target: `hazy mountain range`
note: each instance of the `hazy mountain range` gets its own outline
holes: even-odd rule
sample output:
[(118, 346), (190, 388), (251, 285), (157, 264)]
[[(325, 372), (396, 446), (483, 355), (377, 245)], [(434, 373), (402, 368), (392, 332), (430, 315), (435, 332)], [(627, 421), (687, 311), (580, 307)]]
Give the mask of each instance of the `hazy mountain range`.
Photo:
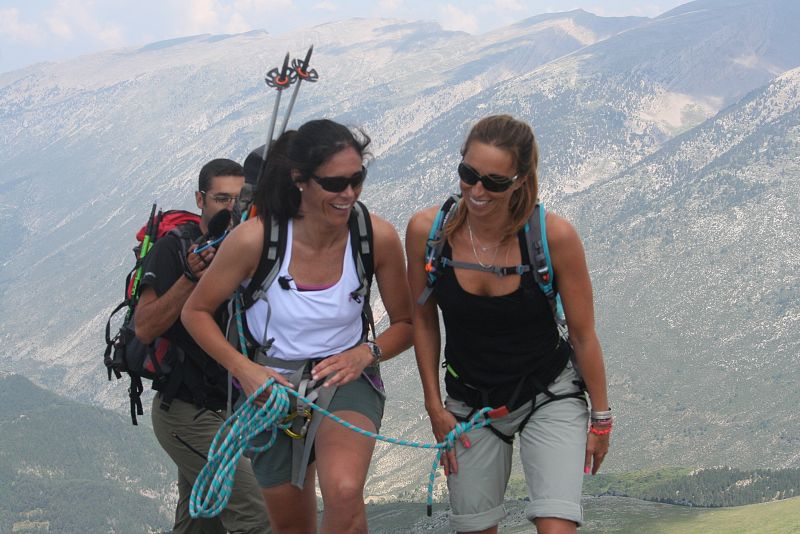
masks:
[[(795, 404), (800, 395), (800, 249), (797, 235), (800, 221), (800, 5), (791, 0), (725, 2), (699, 0), (652, 18), (603, 18), (581, 11), (541, 15), (480, 36), (444, 31), (433, 23), (359, 19), (319, 26), (280, 39), (261, 32), (227, 36), (199, 36), (38, 65), (0, 75), (0, 244), (7, 253), (0, 264), (0, 369), (17, 371), (46, 387), (80, 401), (118, 407), (125, 414), (127, 384), (106, 382), (102, 362), (102, 331), (108, 312), (122, 296), (122, 279), (132, 260), (133, 233), (144, 221), (154, 198), (163, 206), (189, 208), (199, 166), (212, 157), (226, 156), (241, 160), (263, 140), (274, 96), (262, 83), (263, 73), (281, 61), (287, 49), (299, 57), (313, 41), (320, 82), (303, 88), (290, 125), (323, 116), (363, 127), (373, 138), (374, 159), (364, 197), (371, 209), (389, 218), (402, 233), (412, 212), (441, 201), (458, 186), (454, 172), (468, 127), (485, 114), (508, 112), (534, 124), (541, 152), (541, 191), (547, 206), (573, 219), (585, 242), (595, 289), (598, 327), (606, 355), (612, 405), (619, 418), (608, 468), (613, 470), (662, 465), (741, 465), (747, 467), (796, 467), (800, 465), (800, 423)], [(390, 397), (383, 429), (389, 435), (430, 440), (412, 353), (384, 366)], [(378, 499), (422, 493), (431, 455), (380, 445), (367, 491)]]

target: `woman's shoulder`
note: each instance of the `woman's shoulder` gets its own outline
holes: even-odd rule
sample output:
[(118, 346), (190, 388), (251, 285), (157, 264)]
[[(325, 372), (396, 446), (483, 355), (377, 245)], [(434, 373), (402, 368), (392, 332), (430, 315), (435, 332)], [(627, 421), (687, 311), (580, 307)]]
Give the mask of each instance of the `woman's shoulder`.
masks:
[(570, 221), (554, 212), (548, 211), (546, 214), (546, 235), (549, 248), (559, 249), (574, 243), (580, 243), (580, 238), (575, 228)]
[(248, 220), (238, 225), (231, 231), (230, 235), (226, 238), (224, 243), (228, 243), (235, 248), (245, 247), (249, 250), (256, 246), (259, 251), (263, 243), (264, 229), (263, 222), (257, 217)]
[(414, 213), (409, 221), (407, 231), (409, 233), (420, 233), (428, 234), (432, 226), (441, 207), (442, 206), (434, 205)]

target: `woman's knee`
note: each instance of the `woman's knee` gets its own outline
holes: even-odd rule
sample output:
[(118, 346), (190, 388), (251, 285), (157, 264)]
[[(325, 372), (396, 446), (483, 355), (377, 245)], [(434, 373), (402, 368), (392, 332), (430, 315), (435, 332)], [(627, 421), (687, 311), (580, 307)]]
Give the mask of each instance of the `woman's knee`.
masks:
[(327, 509), (330, 506), (350, 506), (355, 503), (363, 503), (363, 496), (364, 486), (362, 481), (357, 477), (338, 477), (337, 479), (325, 484), (321, 487), (323, 500)]

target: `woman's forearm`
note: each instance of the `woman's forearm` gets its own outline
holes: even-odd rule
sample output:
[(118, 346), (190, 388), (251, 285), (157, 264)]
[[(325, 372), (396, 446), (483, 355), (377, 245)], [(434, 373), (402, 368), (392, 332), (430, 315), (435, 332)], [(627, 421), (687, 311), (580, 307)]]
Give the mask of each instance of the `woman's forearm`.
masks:
[(576, 337), (570, 339), (575, 350), (577, 364), (590, 397), (593, 411), (604, 411), (609, 409), (606, 378), (601, 346), (597, 337), (594, 333), (584, 339)]
[(440, 334), (437, 314), (435, 323), (424, 319), (414, 320), (414, 342), (415, 356), (422, 385), (426, 410), (430, 412), (438, 409), (442, 409), (443, 405), (440, 388), (439, 375)]
[(413, 331), (412, 325), (410, 320), (402, 320), (392, 324), (378, 336), (375, 341), (381, 349), (382, 356), (381, 361), (386, 361), (398, 355), (411, 346)]

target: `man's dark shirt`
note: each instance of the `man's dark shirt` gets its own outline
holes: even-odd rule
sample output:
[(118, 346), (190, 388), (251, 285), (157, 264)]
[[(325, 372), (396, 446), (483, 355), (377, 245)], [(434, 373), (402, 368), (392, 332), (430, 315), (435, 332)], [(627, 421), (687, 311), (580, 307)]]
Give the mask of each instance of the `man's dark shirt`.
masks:
[[(194, 392), (186, 385), (185, 379), (176, 393), (176, 398), (197, 404), (199, 399), (205, 398), (204, 407), (215, 410), (225, 408), (227, 401), (227, 371), (203, 351), (192, 338), (178, 318), (162, 336), (181, 348), (186, 354), (185, 362), (180, 365), (192, 366), (186, 370), (202, 380), (202, 391)], [(168, 234), (157, 241), (146, 257), (143, 265), (141, 287), (151, 287), (160, 298), (183, 276), (185, 260), (181, 260), (181, 247), (179, 237)], [(192, 241), (200, 237), (201, 232), (198, 225), (184, 225)], [(167, 384), (157, 379), (153, 381), (153, 390), (163, 391)], [(225, 309), (223, 304), (217, 314)]]

